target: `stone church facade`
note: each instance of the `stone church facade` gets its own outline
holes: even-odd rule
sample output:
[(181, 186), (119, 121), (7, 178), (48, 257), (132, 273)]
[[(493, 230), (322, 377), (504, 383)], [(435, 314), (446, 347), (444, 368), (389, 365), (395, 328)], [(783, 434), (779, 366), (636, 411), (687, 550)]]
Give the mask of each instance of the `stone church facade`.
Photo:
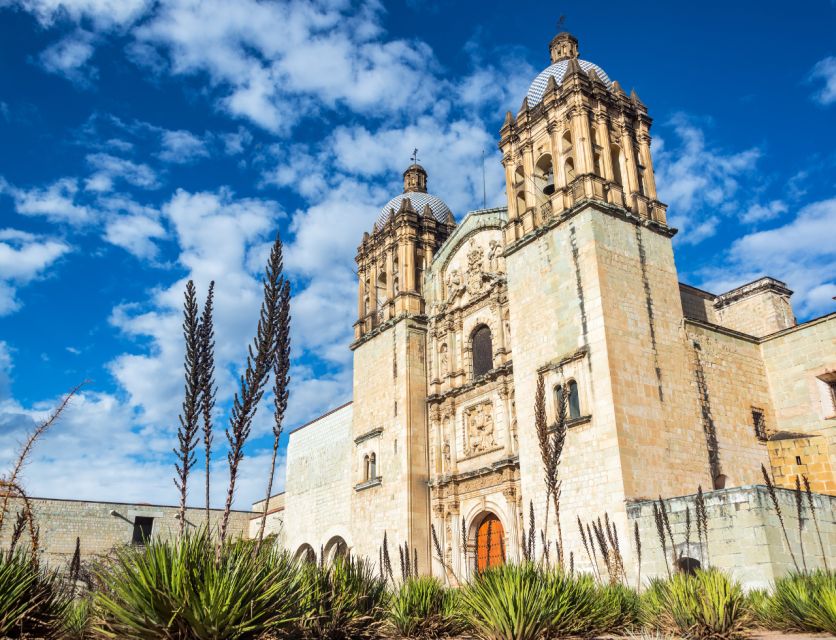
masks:
[[(551, 65), (535, 78), (516, 115), (509, 112), (499, 133), (507, 190), (507, 207), (469, 212), (459, 223), (441, 199), (428, 193), (428, 173), (415, 162), (404, 172), (404, 190), (387, 204), (357, 249), (358, 301), (354, 343), (354, 400), (290, 434), (285, 491), (269, 504), (270, 525), (293, 553), (310, 557), (350, 551), (376, 560), (385, 534), (391, 547), (406, 542), (417, 554), (420, 571), (446, 575), (431, 543), (433, 527), (446, 565), (461, 577), (483, 564), (521, 558), (520, 542), (532, 508), (540, 528), (547, 514), (542, 461), (533, 420), (538, 377), (546, 381), (548, 421), (555, 421), (558, 398), (568, 393), (569, 423), (560, 469), (564, 550), (578, 568), (589, 568), (576, 522), (607, 516), (621, 534), (623, 554), (630, 559), (633, 524), (652, 537), (648, 501), (661, 496), (670, 506), (674, 526), (679, 528), (689, 495), (705, 490), (718, 549), (711, 557), (716, 564), (747, 530), (767, 540), (749, 562), (762, 568), (749, 582), (760, 584), (784, 569), (762, 492), (761, 464), (770, 470), (777, 486), (794, 487), (795, 475), (806, 475), (817, 495), (827, 553), (836, 554), (834, 511), (836, 448), (836, 313), (797, 325), (785, 283), (765, 277), (719, 296), (679, 283), (666, 207), (656, 196), (648, 110), (634, 92), (629, 95), (597, 65), (578, 58), (578, 40), (563, 32), (550, 42)], [(491, 559), (483, 551), (485, 531), (495, 538)], [(758, 514), (730, 524), (730, 510)], [(549, 516), (549, 539), (556, 540), (554, 513)], [(728, 551), (730, 567), (743, 560)]]

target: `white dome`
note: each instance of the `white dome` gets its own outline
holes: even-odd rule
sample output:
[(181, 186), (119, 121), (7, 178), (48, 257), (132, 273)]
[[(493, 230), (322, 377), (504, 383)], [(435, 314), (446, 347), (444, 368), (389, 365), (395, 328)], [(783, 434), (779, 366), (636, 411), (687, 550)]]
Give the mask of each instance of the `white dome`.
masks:
[(381, 228), (387, 221), (393, 208), (396, 212), (401, 208), (401, 202), (405, 199), (409, 199), (412, 207), (417, 213), (421, 214), (426, 204), (429, 206), (435, 219), (440, 222), (446, 222), (448, 218), (452, 214), (448, 206), (439, 198), (428, 193), (412, 191), (400, 194), (391, 199), (380, 212), (376, 225)]
[[(553, 64), (540, 73), (531, 84), (527, 93), (528, 106), (533, 107), (541, 101), (545, 92), (549, 77), (553, 77), (558, 85), (561, 84), (568, 66), (568, 60), (563, 59)], [(598, 65), (584, 60), (578, 59), (577, 61), (584, 72), (589, 72), (590, 69), (594, 69), (599, 77), (609, 88), (611, 81), (605, 72)]]

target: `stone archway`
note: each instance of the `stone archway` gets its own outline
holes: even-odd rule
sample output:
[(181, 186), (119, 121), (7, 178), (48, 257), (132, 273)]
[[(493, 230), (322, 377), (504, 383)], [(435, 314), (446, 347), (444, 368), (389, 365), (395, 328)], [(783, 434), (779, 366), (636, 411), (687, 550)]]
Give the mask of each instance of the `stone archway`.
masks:
[(340, 535), (335, 535), (328, 541), (324, 547), (323, 556), (326, 562), (333, 562), (338, 557), (343, 557), (348, 555), (348, 546), (344, 539)]
[(488, 568), (504, 564), (506, 559), (506, 544), (504, 528), (500, 520), (494, 513), (486, 512), (474, 521), (475, 529), (475, 542), (476, 552), (475, 556), (477, 573)]
[(298, 562), (303, 563), (316, 563), (316, 554), (312, 546), (308, 543), (304, 543), (299, 548), (294, 555), (294, 559)]

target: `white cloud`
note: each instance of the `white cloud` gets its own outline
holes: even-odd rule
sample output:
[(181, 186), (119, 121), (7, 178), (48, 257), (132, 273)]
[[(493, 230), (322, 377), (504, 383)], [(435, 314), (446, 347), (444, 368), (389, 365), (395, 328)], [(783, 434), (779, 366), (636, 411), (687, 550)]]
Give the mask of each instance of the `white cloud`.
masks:
[(166, 234), (165, 230), (158, 220), (144, 215), (126, 215), (110, 218), (107, 223), (104, 236), (105, 240), (126, 250), (139, 258), (152, 259), (156, 257), (159, 248), (152, 240), (165, 238)]
[(787, 205), (781, 200), (773, 200), (764, 205), (757, 203), (751, 205), (741, 216), (741, 220), (748, 223), (759, 222), (773, 219), (788, 211)]
[(92, 72), (85, 73), (83, 69), (87, 63), (92, 57), (95, 50), (92, 35), (84, 31), (78, 30), (63, 38), (43, 51), (40, 57), (41, 64), (47, 71), (64, 76), (73, 82), (83, 86), (89, 84)]
[(836, 243), (829, 241), (836, 226), (836, 197), (809, 204), (798, 211), (797, 215), (786, 223), (768, 230), (759, 231), (747, 234), (734, 241), (727, 254), (728, 265), (703, 270), (705, 286), (715, 291), (725, 291), (762, 276), (767, 275), (786, 281), (795, 292), (794, 299), (796, 309), (802, 317), (832, 311), (835, 306), (832, 299), (836, 292), (836, 275), (832, 267), (836, 262)]
[(660, 199), (669, 205), (669, 225), (680, 229), (678, 241), (687, 244), (696, 244), (715, 234), (722, 217), (740, 211), (738, 200), (742, 181), (752, 177), (761, 154), (759, 149), (753, 148), (737, 152), (729, 152), (709, 146), (704, 133), (693, 120), (680, 113), (672, 119), (671, 124), (678, 143), (674, 148), (668, 140), (657, 137), (654, 150), (655, 174)]
[(185, 164), (209, 155), (205, 142), (190, 132), (183, 130), (165, 130), (162, 135), (162, 148), (159, 155), (160, 159), (166, 162)]
[(823, 81), (824, 85), (813, 95), (813, 99), (820, 104), (825, 106), (836, 103), (836, 56), (829, 56), (816, 63), (809, 75), (809, 80), (813, 82)]
[(88, 19), (95, 24), (98, 29), (109, 29), (129, 25), (152, 6), (152, 2), (148, 0), (17, 0), (16, 4), (34, 15), (44, 27), (49, 27), (60, 21), (67, 20), (78, 23)]
[(62, 256), (70, 251), (70, 246), (62, 241), (43, 237), (13, 229), (0, 229), (0, 316), (9, 314), (19, 309), (22, 304), (17, 295), (19, 288), (40, 277)]
[(15, 203), (15, 208), (18, 213), (28, 216), (43, 216), (54, 222), (65, 222), (76, 225), (92, 221), (94, 214), (87, 206), (75, 204), (75, 197), (79, 190), (77, 182), (74, 178), (62, 178), (45, 188), (22, 189), (12, 186), (0, 177), (0, 193), (6, 193), (12, 197)]
[(155, 171), (145, 163), (137, 163), (105, 153), (95, 153), (87, 156), (87, 162), (94, 169), (94, 173), (87, 179), (85, 186), (88, 191), (101, 192), (111, 191), (114, 186), (114, 181), (120, 179), (133, 186), (148, 189), (155, 189), (159, 185)]

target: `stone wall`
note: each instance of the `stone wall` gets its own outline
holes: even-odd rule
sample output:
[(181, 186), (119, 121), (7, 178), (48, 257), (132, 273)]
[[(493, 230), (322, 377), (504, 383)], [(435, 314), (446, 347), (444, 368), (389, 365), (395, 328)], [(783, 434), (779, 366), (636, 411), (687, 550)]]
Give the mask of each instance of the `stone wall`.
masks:
[(716, 309), (717, 323), (728, 328), (757, 337), (766, 336), (795, 325), (795, 319), (790, 302), (791, 292), (783, 282), (768, 277), (764, 277), (718, 296), (714, 305)]
[[(796, 569), (779, 521), (766, 487), (759, 484), (705, 493), (705, 502), (708, 519), (708, 542), (701, 545), (696, 530), (695, 508), (696, 496), (690, 495), (664, 500), (672, 530), (677, 557), (683, 555), (726, 571), (748, 588), (767, 588), (776, 578)], [(800, 537), (794, 493), (788, 490), (776, 489), (777, 495), (792, 552), (800, 568), (805, 560), (809, 569), (823, 567), (822, 550), (805, 496)], [(657, 533), (651, 500), (628, 504), (627, 511), (631, 540), (634, 523), (638, 523), (642, 545), (642, 580), (645, 584), (650, 577), (666, 575), (666, 564)], [(825, 554), (831, 566), (836, 555), (836, 498), (813, 493), (814, 502)], [(691, 519), (690, 541), (686, 546), (686, 509), (690, 511)], [(627, 569), (635, 582), (637, 567), (634, 559)]]
[[(285, 492), (271, 496), (267, 502), (265, 532), (265, 536), (272, 535), (276, 535), (276, 545), (282, 548), (286, 548), (286, 532), (284, 527), (285, 515)], [(262, 518), (260, 515), (252, 515), (249, 525), (249, 535), (251, 539), (257, 537)], [(253, 504), (253, 510), (254, 514), (261, 514), (265, 511), (264, 506), (265, 501), (261, 500)]]
[[(79, 538), (82, 559), (87, 560), (107, 555), (112, 549), (132, 543), (135, 517), (153, 517), (152, 539), (171, 539), (179, 532), (178, 507), (142, 504), (30, 498), (36, 523), (40, 528), (40, 543), (46, 563), (59, 568), (68, 563), (75, 551), (77, 538)], [(251, 512), (234, 511), (230, 513), (229, 532), (231, 537), (247, 537)], [(14, 516), (22, 507), (22, 500), (12, 497), (3, 529), (0, 533), (0, 549), (8, 546), (11, 526)], [(205, 510), (198, 508), (188, 508), (186, 514), (186, 521), (191, 529), (205, 524)], [(210, 528), (216, 531), (224, 511), (214, 508), (210, 513)]]
[(310, 545), (319, 558), (320, 551), (334, 536), (340, 536), (351, 548), (355, 543), (350, 534), (351, 457), (353, 444), (350, 437), (353, 405), (347, 404), (290, 433), (287, 455), (283, 518), (286, 548), (295, 555), (304, 544)]
[(812, 490), (816, 492), (836, 496), (836, 479), (833, 468), (834, 453), (826, 438), (821, 436), (806, 436), (794, 437), (790, 434), (782, 435), (768, 442), (768, 448), (774, 484), (790, 489), (795, 487), (796, 479), (806, 477)]

